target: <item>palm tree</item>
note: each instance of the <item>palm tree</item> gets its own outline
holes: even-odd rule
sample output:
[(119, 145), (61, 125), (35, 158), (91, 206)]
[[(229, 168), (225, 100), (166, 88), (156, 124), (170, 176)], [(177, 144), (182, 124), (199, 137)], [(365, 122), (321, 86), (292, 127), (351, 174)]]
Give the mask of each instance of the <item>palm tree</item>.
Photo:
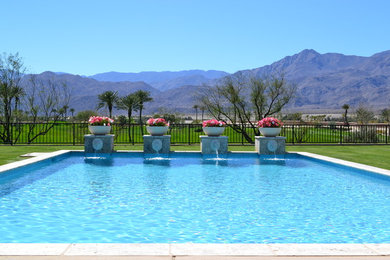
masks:
[(12, 93), (11, 94), (14, 99), (15, 97), (14, 108), (14, 114), (15, 112), (17, 116), (16, 116), (15, 120), (17, 120), (19, 114), (18, 112), (18, 108), (20, 101), (21, 98), (26, 94), (22, 87), (17, 86), (13, 86), (11, 90)]
[(148, 91), (139, 90), (134, 93), (134, 94), (136, 97), (137, 102), (137, 106), (139, 113), (139, 122), (141, 126), (141, 133), (143, 136), (142, 118), (142, 111), (144, 107), (144, 103), (152, 101), (154, 99), (150, 96), (150, 92)]
[(133, 109), (135, 112), (138, 108), (137, 95), (136, 97), (135, 93), (133, 93), (121, 98), (117, 101), (117, 107), (118, 109), (127, 110), (128, 116), (129, 129), (128, 133), (129, 137), (129, 141), (131, 141), (131, 135), (130, 130), (131, 120)]
[(345, 104), (342, 106), (342, 110), (343, 109), (345, 110), (344, 117), (344, 118), (346, 125), (349, 125), (348, 120), (348, 116), (347, 118), (348, 109), (351, 107), (347, 104)]
[(196, 117), (195, 121), (197, 124), (198, 118), (198, 110), (199, 106), (198, 105), (194, 105), (193, 108), (194, 108), (196, 113)]
[(63, 107), (64, 111), (64, 117), (66, 121), (67, 116), (67, 112), (69, 108), (69, 106), (68, 105), (64, 105)]
[(201, 114), (201, 119), (203, 123), (204, 117), (204, 113), (206, 109), (206, 107), (204, 106), (200, 106), (200, 109), (202, 113)]
[(113, 106), (117, 101), (118, 100), (118, 96), (117, 92), (111, 91), (105, 91), (105, 92), (99, 95), (98, 96), (99, 101), (98, 108), (99, 109), (103, 107), (107, 107), (109, 112), (109, 117), (112, 118), (112, 112)]
[(70, 111), (72, 115), (72, 119), (74, 116), (75, 109), (74, 108), (70, 108)]

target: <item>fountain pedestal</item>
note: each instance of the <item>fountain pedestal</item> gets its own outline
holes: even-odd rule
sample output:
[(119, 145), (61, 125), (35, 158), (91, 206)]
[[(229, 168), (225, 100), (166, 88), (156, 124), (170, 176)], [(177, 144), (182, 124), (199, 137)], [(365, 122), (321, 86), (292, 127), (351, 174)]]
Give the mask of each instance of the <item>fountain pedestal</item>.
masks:
[(281, 136), (272, 137), (256, 136), (255, 137), (255, 148), (257, 153), (261, 155), (274, 155), (285, 154), (285, 142), (286, 138)]
[(170, 144), (171, 136), (169, 135), (157, 136), (145, 135), (143, 136), (144, 146), (144, 153), (147, 154), (168, 154), (170, 151)]
[(200, 147), (201, 145), (201, 153), (204, 154), (214, 154), (212, 155), (218, 154), (218, 155), (222, 154), (226, 154), (228, 151), (228, 137), (226, 136), (200, 136), (201, 142)]
[(100, 135), (88, 134), (84, 136), (84, 145), (85, 153), (112, 153), (114, 150), (114, 135)]

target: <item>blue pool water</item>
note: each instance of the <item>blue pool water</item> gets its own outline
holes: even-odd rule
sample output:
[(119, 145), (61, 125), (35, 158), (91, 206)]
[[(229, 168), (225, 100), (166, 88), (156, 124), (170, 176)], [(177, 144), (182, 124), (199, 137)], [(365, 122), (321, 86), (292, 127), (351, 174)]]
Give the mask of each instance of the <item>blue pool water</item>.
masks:
[(203, 243), (390, 243), (390, 179), (380, 175), (320, 161), (297, 155), (287, 155), (284, 160), (262, 159), (253, 154), (230, 155), (226, 160), (207, 159), (195, 154), (173, 154), (170, 159), (158, 160), (144, 159), (141, 153), (118, 155), (105, 160), (87, 159), (80, 155), (74, 154), (34, 165), (0, 174), (0, 242), (106, 243), (182, 243), (186, 242)]

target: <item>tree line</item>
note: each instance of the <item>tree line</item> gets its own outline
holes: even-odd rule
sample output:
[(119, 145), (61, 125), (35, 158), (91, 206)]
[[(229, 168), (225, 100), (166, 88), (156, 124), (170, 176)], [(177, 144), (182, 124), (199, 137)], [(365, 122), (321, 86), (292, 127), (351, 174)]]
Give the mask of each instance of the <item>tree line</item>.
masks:
[[(105, 107), (109, 110), (109, 117), (112, 118), (112, 111), (114, 107), (118, 109), (127, 111), (128, 123), (131, 124), (132, 113), (138, 111), (139, 113), (139, 123), (142, 124), (142, 112), (144, 109), (144, 104), (153, 100), (153, 99), (148, 91), (139, 90), (135, 92), (122, 97), (119, 97), (117, 92), (111, 91), (106, 91), (102, 94), (98, 95), (99, 103), (97, 108), (99, 109)], [(142, 136), (143, 134), (143, 128), (141, 128)]]

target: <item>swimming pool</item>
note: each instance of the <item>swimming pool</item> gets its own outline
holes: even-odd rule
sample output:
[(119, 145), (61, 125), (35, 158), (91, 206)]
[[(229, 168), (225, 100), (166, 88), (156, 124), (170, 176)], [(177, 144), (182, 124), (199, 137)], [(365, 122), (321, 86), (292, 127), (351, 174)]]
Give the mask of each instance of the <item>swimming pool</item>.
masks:
[(174, 153), (168, 158), (157, 159), (145, 158), (142, 153), (118, 153), (106, 159), (85, 159), (83, 153), (69, 153), (39, 163), (0, 174), (0, 242), (5, 243), (175, 243), (191, 242), (196, 243), (389, 243), (390, 231), (390, 177), (318, 160), (295, 154), (286, 155), (284, 159), (263, 158), (253, 153), (230, 154), (224, 159), (206, 158), (197, 153)]

